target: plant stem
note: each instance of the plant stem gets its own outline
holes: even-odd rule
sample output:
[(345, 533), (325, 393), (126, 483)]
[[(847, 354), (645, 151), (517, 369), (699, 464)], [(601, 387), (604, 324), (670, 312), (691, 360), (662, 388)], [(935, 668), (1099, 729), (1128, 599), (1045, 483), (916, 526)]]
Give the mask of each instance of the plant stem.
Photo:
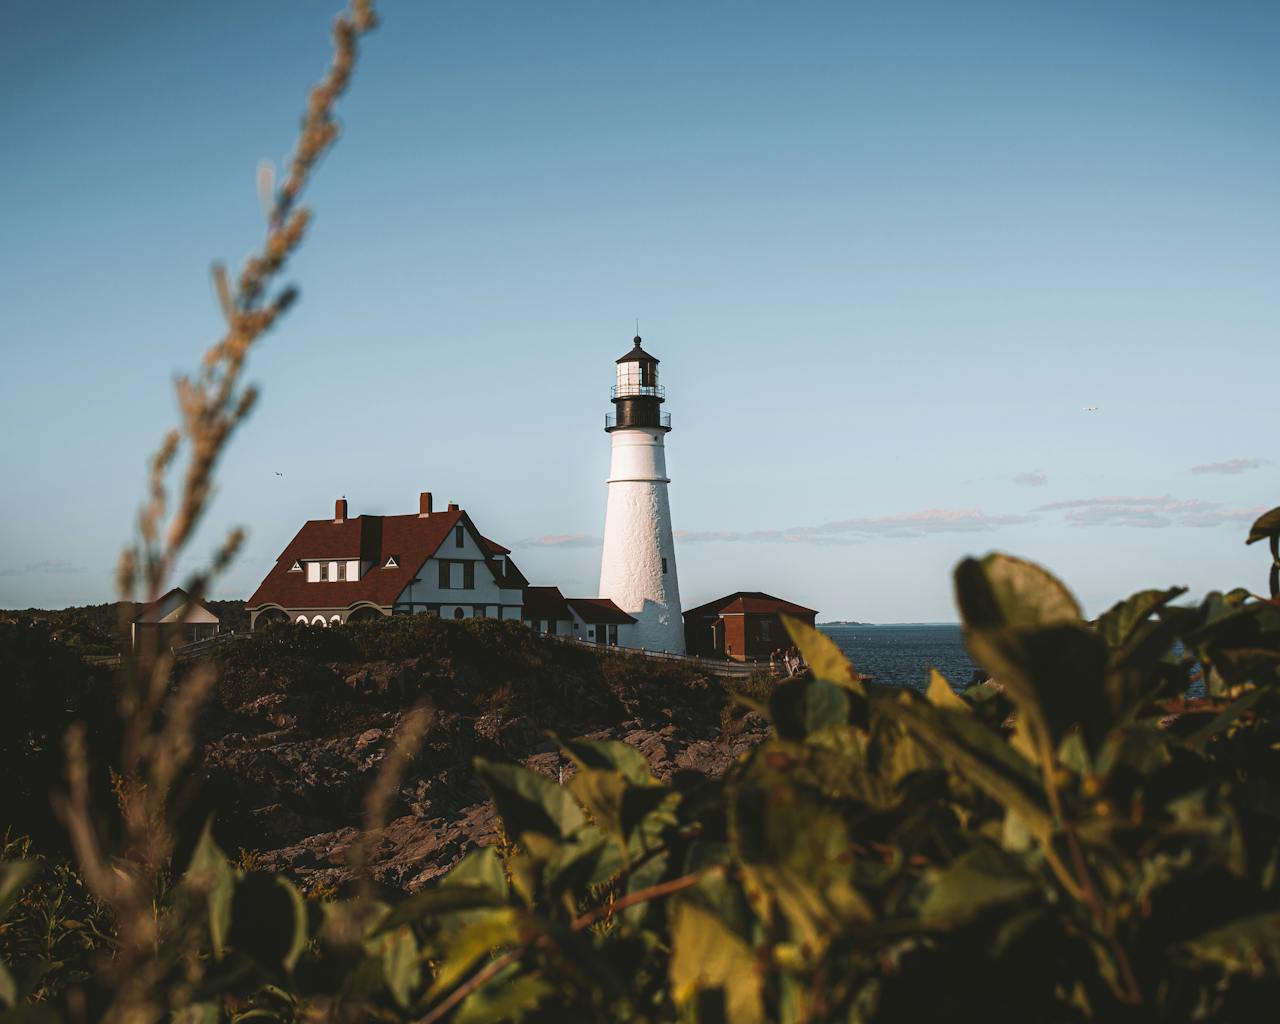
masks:
[[(545, 946), (551, 942), (551, 935), (544, 934), (536, 939), (525, 942), (489, 962), (456, 988), (442, 1001), (423, 1017), (418, 1019), (414, 1024), (434, 1024), (445, 1016), (463, 1000), (484, 985), (506, 967), (517, 960), (533, 945)], [(599, 906), (575, 918), (570, 927), (571, 934), (582, 931), (601, 919), (626, 908), (661, 898), (690, 887), (711, 873), (724, 870), (722, 866), (712, 868), (683, 876), (636, 891), (612, 903)]]

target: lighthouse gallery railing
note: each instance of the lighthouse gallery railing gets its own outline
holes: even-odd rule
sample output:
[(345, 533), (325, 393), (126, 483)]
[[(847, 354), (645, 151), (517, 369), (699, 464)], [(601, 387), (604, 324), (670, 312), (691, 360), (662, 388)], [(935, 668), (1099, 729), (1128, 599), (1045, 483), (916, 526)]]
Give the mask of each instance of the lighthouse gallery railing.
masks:
[[(618, 423), (616, 413), (607, 413), (605, 416), (605, 423), (606, 429), (617, 427)], [(664, 428), (671, 429), (671, 413), (660, 413), (659, 420), (659, 425)], [(625, 424), (639, 426), (643, 424)]]

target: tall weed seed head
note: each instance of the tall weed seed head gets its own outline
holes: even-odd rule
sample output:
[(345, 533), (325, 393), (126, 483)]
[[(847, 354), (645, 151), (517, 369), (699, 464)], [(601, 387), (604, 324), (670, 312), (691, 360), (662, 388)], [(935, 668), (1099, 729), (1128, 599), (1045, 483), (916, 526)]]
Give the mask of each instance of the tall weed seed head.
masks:
[[(110, 907), (117, 923), (118, 945), (103, 974), (115, 996), (107, 1019), (128, 1023), (157, 1021), (184, 1004), (202, 975), (190, 908), (164, 902), (168, 868), (175, 842), (173, 816), (183, 774), (196, 748), (195, 724), (216, 680), (209, 663), (200, 663), (174, 683), (175, 659), (160, 643), (155, 651), (130, 652), (124, 657), (119, 678), (119, 710), (125, 725), (118, 795), (121, 837), (113, 855), (90, 806), (90, 767), (85, 727), (76, 726), (66, 735), (67, 791), (58, 803), (86, 882), (97, 897)], [(258, 391), (241, 380), (248, 355), (297, 298), (297, 288), (278, 285), (278, 278), (305, 237), (311, 212), (298, 204), (317, 165), (340, 134), (333, 110), (350, 83), (361, 38), (378, 25), (371, 0), (355, 0), (333, 21), (333, 55), (325, 76), (310, 92), (287, 175), (274, 194), (265, 180), (266, 232), (259, 250), (245, 261), (233, 289), (222, 264), (212, 266), (213, 284), (226, 325), (224, 335), (206, 351), (197, 372), (175, 381), (181, 424), (166, 432), (148, 464), (147, 496), (137, 515), (135, 540), (122, 552), (115, 572), (123, 629), (134, 600), (155, 601), (169, 588), (177, 563), (201, 521), (213, 494), (217, 466), (235, 433), (256, 404)], [(191, 574), (185, 586), (193, 608), (243, 547), (244, 531), (237, 527), (226, 536), (207, 565)]]

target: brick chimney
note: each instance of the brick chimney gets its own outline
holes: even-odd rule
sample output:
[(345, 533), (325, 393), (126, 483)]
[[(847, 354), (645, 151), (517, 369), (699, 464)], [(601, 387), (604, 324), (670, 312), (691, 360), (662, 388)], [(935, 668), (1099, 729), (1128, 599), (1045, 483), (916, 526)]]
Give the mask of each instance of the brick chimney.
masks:
[(335, 504), (335, 508), (334, 523), (341, 523), (346, 521), (348, 509), (347, 501), (344, 497), (337, 500)]
[(459, 510), (459, 507), (457, 503), (451, 502), (448, 505), (448, 512), (455, 512)]
[(432, 513), (432, 496), (431, 492), (420, 492), (420, 506), (418, 514), (420, 518), (424, 518), (429, 517)]

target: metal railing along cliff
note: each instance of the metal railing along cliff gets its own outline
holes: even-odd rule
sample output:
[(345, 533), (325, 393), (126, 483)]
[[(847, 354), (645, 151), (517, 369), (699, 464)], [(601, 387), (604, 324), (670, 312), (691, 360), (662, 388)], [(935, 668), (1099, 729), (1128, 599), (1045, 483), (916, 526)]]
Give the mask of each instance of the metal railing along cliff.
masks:
[(702, 657), (695, 655), (686, 655), (604, 644), (577, 637), (546, 633), (538, 633), (542, 636), (603, 654), (642, 657), (649, 659), (684, 664), (715, 675), (739, 678), (745, 678), (758, 671), (767, 670), (767, 664), (751, 662), (738, 662)]

